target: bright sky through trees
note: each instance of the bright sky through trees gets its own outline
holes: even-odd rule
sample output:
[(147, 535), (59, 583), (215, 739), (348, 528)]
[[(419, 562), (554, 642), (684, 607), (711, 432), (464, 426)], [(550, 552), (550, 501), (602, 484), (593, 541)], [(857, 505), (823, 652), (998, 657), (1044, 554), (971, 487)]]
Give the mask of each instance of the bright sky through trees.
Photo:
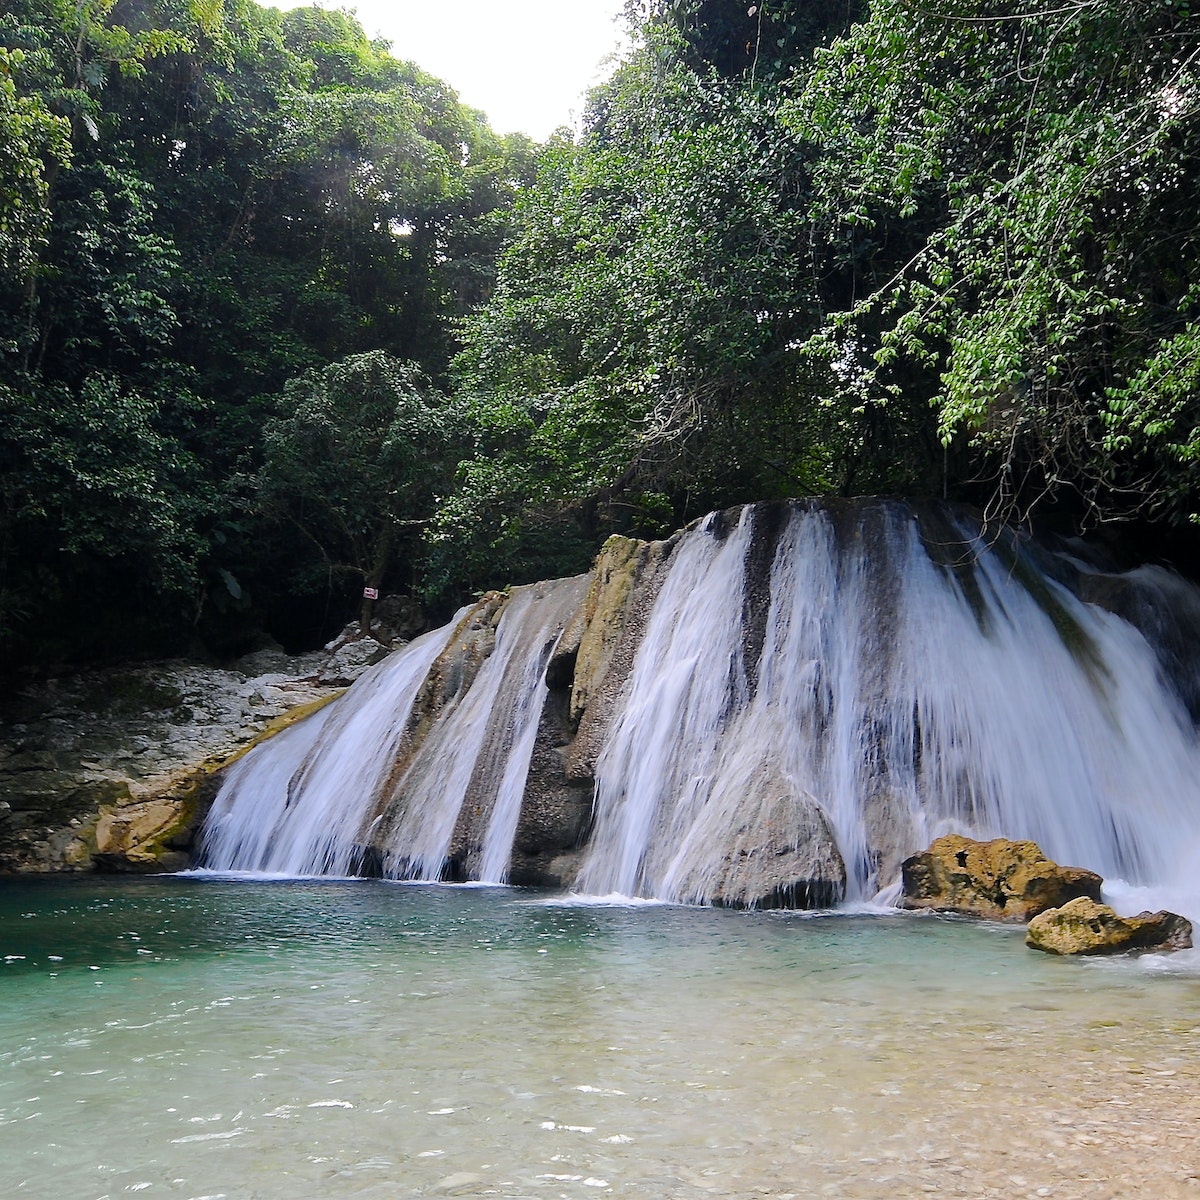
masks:
[(410, 60), (454, 86), (462, 102), (484, 111), (497, 132), (521, 131), (541, 140), (562, 124), (573, 125), (583, 109), (582, 94), (607, 74), (603, 62), (618, 46), (624, 33), (617, 19), (621, 0), (347, 0), (321, 0), (321, 7), (354, 10), (368, 35), (388, 38), (397, 57)]

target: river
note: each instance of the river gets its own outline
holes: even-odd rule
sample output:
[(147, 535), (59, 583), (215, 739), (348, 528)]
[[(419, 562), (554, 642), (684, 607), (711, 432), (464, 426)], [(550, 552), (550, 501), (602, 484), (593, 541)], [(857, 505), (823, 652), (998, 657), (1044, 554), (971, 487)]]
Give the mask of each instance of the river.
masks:
[(248, 880), (197, 876), (10, 881), (0, 886), (0, 1195), (65, 1200), (177, 1197), (199, 1200), (327, 1200), (437, 1196), (686, 1200), (702, 1197), (1155, 1197), (1200, 1197), (1200, 961), (1194, 951), (1169, 959), (1062, 961), (1026, 949), (1020, 929), (957, 919), (878, 912), (808, 914), (592, 903), (513, 889), (344, 881)]

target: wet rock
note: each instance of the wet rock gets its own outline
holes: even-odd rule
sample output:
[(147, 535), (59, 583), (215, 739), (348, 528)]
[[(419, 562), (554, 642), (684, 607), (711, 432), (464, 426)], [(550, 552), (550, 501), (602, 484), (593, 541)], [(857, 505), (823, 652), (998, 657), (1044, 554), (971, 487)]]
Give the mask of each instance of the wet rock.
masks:
[(1031, 920), (1026, 934), (1026, 944), (1032, 948), (1060, 955), (1088, 955), (1136, 952), (1166, 952), (1192, 947), (1191, 922), (1179, 915), (1165, 910), (1155, 913), (1145, 912), (1123, 919), (1109, 907), (1086, 897), (1079, 897), (1062, 906), (1042, 912)]
[[(588, 588), (587, 575), (514, 588), (505, 599), (502, 607), (464, 623), (433, 667), (444, 681), (465, 677), (485, 668), (472, 648), (475, 637), (486, 638), (488, 682), (472, 685), (493, 689), (486, 715), (476, 727), (480, 740), (448, 850), (453, 878), (479, 878), (485, 872), (484, 847), (503, 794), (515, 741), (528, 737), (533, 741), (519, 814), (509, 814), (516, 818), (514, 854), (507, 875), (511, 882), (549, 884), (542, 872), (542, 861), (576, 845), (579, 833), (590, 817), (591, 788), (572, 786), (564, 777), (561, 747), (566, 736), (565, 716), (568, 694), (562, 683), (546, 687), (530, 669), (552, 658), (564, 630), (581, 607)], [(415, 774), (406, 777), (396, 797), (405, 810), (418, 797), (442, 791), (445, 782), (431, 778), (429, 761), (417, 764)], [(457, 705), (442, 711), (454, 723), (470, 710), (471, 700), (465, 709)], [(498, 630), (501, 616), (506, 622), (502, 648), (485, 631)], [(445, 726), (435, 735), (443, 746), (448, 731)], [(468, 726), (459, 725), (460, 735), (472, 738)]]
[(863, 797), (862, 816), (871, 869), (877, 886), (890, 885), (900, 878), (903, 862), (914, 844), (920, 844), (916, 818), (919, 809), (910, 789), (895, 786), (886, 778), (869, 780)]
[(462, 618), (443, 651), (433, 663), (417, 696), (402, 743), (394, 774), (398, 778), (443, 711), (461, 699), (471, 687), (480, 670), (495, 648), (496, 630), (508, 599), (504, 593), (491, 592), (484, 595)]
[(182, 805), (168, 802), (151, 802), (119, 809), (103, 810), (96, 824), (95, 831), (97, 853), (110, 857), (121, 856), (133, 862), (153, 861), (158, 858), (161, 842), (183, 818)]
[(677, 540), (649, 543), (616, 535), (607, 540), (597, 560), (588, 592), (583, 604), (578, 647), (574, 650), (569, 717), (576, 734), (565, 755), (567, 777), (578, 782), (593, 779), (595, 765), (642, 639), (649, 612), (665, 577), (664, 569)]
[(1047, 858), (1035, 842), (1003, 839), (981, 842), (958, 835), (948, 835), (934, 841), (927, 850), (903, 861), (901, 908), (958, 912), (995, 920), (1025, 921), (1048, 909), (1057, 908), (1080, 896), (1099, 902), (1102, 880), (1097, 874), (1080, 868), (1060, 866)]
[(548, 688), (531, 757), (509, 871), (509, 880), (516, 885), (562, 888), (573, 886), (581, 859), (580, 851), (590, 830), (595, 788), (590, 780), (570, 780), (565, 771), (565, 753), (570, 739), (569, 714), (570, 680), (558, 676), (559, 684)]
[[(766, 763), (746, 781), (747, 791), (757, 803), (737, 807), (744, 821), (727, 842), (730, 848), (717, 867), (716, 879), (705, 879), (706, 869), (697, 861), (689, 886), (697, 899), (706, 899), (717, 906), (764, 909), (788, 908), (813, 909), (833, 907), (845, 897), (846, 868), (827, 817), (817, 802), (776, 774)], [(709, 809), (718, 813), (723, 807), (719, 795)]]

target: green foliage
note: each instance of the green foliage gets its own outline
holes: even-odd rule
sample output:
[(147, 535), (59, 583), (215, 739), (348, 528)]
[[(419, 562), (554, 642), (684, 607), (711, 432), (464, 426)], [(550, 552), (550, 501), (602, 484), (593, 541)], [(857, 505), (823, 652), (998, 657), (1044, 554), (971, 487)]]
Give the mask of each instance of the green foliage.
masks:
[[(200, 584), (199, 561), (205, 549), (204, 520), (214, 501), (199, 465), (170, 434), (170, 409), (180, 402), (133, 391), (115, 374), (96, 371), (73, 390), (62, 385), (37, 385), (25, 393), (0, 384), (0, 564), (0, 641), (15, 637), (22, 622), (53, 618), (111, 588), (129, 601), (147, 589), (157, 593), (173, 616), (191, 613)], [(55, 637), (74, 634), (87, 643), (89, 629), (55, 630)]]
[(387, 581), (412, 586), (414, 556), (422, 528), (428, 523), (438, 498), (446, 491), (465, 445), (463, 413), (435, 391), (415, 364), (402, 362), (381, 351), (358, 355), (309, 372), (288, 383), (264, 432), (265, 459), (257, 480), (257, 504), (272, 518), (290, 523), (316, 549), (331, 573), (350, 573), (360, 582), (379, 587)]
[(463, 327), (464, 349), (456, 362), (456, 385), (472, 402), (483, 443), (478, 460), (465, 465), (455, 494), (439, 515), (436, 533), (443, 556), (517, 569), (537, 556), (544, 533), (589, 546), (613, 527), (661, 533), (713, 506), (760, 496), (910, 486), (926, 472), (934, 425), (924, 413), (896, 400), (889, 409), (835, 393), (836, 360), (798, 352), (820, 322), (836, 272), (815, 242), (808, 146), (780, 117), (786, 110), (781, 93), (743, 77), (730, 81), (692, 67), (693, 48), (659, 22), (643, 26), (641, 46), (592, 97), (582, 143), (549, 145), (536, 184), (520, 197), (493, 296)]
[(19, 94), (15, 78), (27, 58), (21, 50), (0, 48), (0, 277), (8, 287), (16, 286), (30, 272), (45, 241), (48, 224), (46, 162), (68, 162), (70, 154), (68, 122), (50, 111), (41, 97)]
[(298, 642), (329, 632), (363, 581), (455, 600), (471, 589), (581, 569), (609, 531), (661, 534), (709, 508), (764, 496), (877, 490), (966, 494), (1011, 515), (1046, 502), (1179, 519), (1200, 513), (1200, 230), (1193, 211), (1200, 188), (1200, 20), (1182, 0), (1097, 0), (1016, 8), (999, 0), (888, 0), (630, 1), (633, 50), (591, 98), (580, 138), (499, 138), (442, 83), (368, 38), (352, 15), (311, 7), (280, 11), (245, 0), (10, 0), (0, 16), (0, 635), (11, 656), (107, 653), (133, 639), (174, 647), (195, 636), (232, 651), (262, 622)]
[(635, 1), (626, 5), (627, 16), (677, 29), (686, 49), (688, 66), (703, 72), (711, 70), (724, 78), (748, 77), (752, 82), (776, 84), (787, 78), (814, 50), (846, 32), (854, 21), (862, 19), (867, 5), (859, 0), (763, 0), (731, 3), (727, 0), (651, 0), (643, 6)]
[[(385, 348), (441, 378), (456, 347), (450, 321), (490, 289), (507, 206), (531, 170), (532, 147), (521, 139), (500, 139), (442, 83), (369, 41), (351, 15), (312, 8), (281, 13), (244, 0), (159, 0), (133, 5), (114, 0), (14, 0), (0, 16), (0, 374), (6, 420), (0, 426), (0, 456), (6, 467), (0, 546), (5, 565), (0, 631), (10, 663), (27, 655), (107, 653), (71, 617), (89, 594), (104, 608), (105, 644), (181, 644), (198, 634), (224, 650), (253, 633), (253, 621), (285, 607), (278, 598), (289, 580), (321, 564), (311, 539), (297, 540), (275, 520), (286, 508), (278, 474), (269, 520), (249, 502), (248, 483), (262, 467), (268, 420), (277, 456), (281, 434), (273, 399), (289, 381), (340, 359)], [(412, 500), (387, 492), (388, 513), (408, 521), (425, 497), (412, 464)], [(342, 554), (328, 512), (312, 528), (330, 554)], [(409, 583), (415, 532), (396, 539)], [(396, 468), (397, 432), (379, 468)], [(320, 636), (320, 611), (301, 636)]]
[[(893, 391), (896, 362), (916, 363), (941, 375), (931, 399), (938, 409), (942, 436), (993, 478), (993, 498), (1002, 511), (1021, 510), (1067, 489), (1080, 492), (1106, 515), (1130, 509), (1170, 510), (1200, 482), (1185, 448), (1198, 415), (1193, 398), (1196, 228), (1192, 213), (1200, 163), (1196, 124), (1198, 19), (1174, 0), (1098, 0), (1019, 12), (991, 0), (943, 0), (916, 8), (899, 0), (879, 0), (867, 22), (829, 52), (791, 119), (823, 147), (817, 181), (824, 210), (850, 245), (870, 244), (866, 286), (822, 334), (862, 341), (872, 386)], [(920, 236), (892, 251), (878, 232), (897, 223)]]

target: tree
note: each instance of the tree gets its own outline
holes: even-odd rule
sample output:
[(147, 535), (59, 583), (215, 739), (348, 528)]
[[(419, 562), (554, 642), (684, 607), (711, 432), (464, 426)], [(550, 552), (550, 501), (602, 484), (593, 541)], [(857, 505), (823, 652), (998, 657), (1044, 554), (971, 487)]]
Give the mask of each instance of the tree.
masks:
[(457, 555), (472, 585), (484, 582), (488, 565), (520, 572), (544, 558), (548, 540), (572, 549), (565, 566), (576, 569), (604, 530), (661, 533), (714, 506), (765, 496), (921, 486), (938, 458), (932, 418), (918, 406), (895, 403), (889, 414), (836, 387), (837, 362), (799, 353), (833, 300), (841, 301), (845, 272), (812, 215), (811, 147), (788, 121), (783, 88), (745, 72), (729, 79), (695, 60), (707, 38), (673, 32), (667, 20), (645, 21), (637, 48), (589, 102), (583, 139), (547, 146), (536, 185), (520, 197), (493, 294), (463, 326), (464, 348), (456, 361), (455, 385), (472, 403), (482, 440), (480, 456), (463, 466), (455, 494), (441, 510), (434, 534), (443, 563)]
[(17, 288), (28, 279), (45, 239), (48, 222), (46, 164), (67, 162), (70, 154), (68, 122), (49, 111), (41, 97), (19, 94), (14, 76), (25, 61), (25, 53), (0, 47), (0, 274), (6, 288)]
[[(463, 451), (465, 435), (461, 412), (432, 388), (416, 364), (400, 362), (384, 352), (370, 352), (315, 369), (288, 383), (265, 430), (265, 460), (258, 478), (258, 503), (272, 518), (290, 523), (309, 543), (330, 576), (348, 575), (373, 590), (402, 578), (410, 587), (421, 534)], [(369, 633), (373, 600), (363, 597), (360, 615), (362, 632)]]
[[(272, 619), (290, 645), (320, 635), (322, 616), (292, 624), (281, 584), (311, 554), (249, 504), (246, 489), (263, 464), (265, 426), (287, 382), (345, 357), (384, 349), (442, 380), (456, 346), (452, 321), (488, 291), (507, 209), (530, 168), (531, 146), (497, 136), (441, 82), (368, 39), (352, 16), (314, 8), (281, 12), (244, 0), (14, 0), (0, 12), (0, 368), (2, 489), (0, 632), (7, 664), (47, 657), (170, 650), (199, 637), (221, 653), (245, 647), (258, 620)], [(75, 619), (86, 598), (94, 603), (87, 622)]]
[[(828, 220), (840, 223), (846, 242), (871, 248), (863, 290), (828, 323), (810, 349), (831, 356), (854, 346), (856, 380), (885, 399), (899, 394), (894, 374), (906, 363), (930, 371), (943, 440), (983, 482), (999, 515), (1020, 515), (1050, 498), (1089, 506), (1094, 516), (1195, 513), (1200, 496), (1198, 418), (1197, 231), (1193, 213), (1200, 166), (1199, 18), (1177, 0), (1091, 0), (1019, 10), (993, 0), (877, 0), (866, 22), (828, 53), (791, 119), (823, 148), (816, 182)], [(920, 237), (889, 245), (880, 232), (900, 225)]]

